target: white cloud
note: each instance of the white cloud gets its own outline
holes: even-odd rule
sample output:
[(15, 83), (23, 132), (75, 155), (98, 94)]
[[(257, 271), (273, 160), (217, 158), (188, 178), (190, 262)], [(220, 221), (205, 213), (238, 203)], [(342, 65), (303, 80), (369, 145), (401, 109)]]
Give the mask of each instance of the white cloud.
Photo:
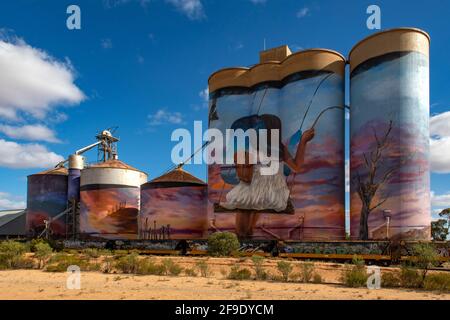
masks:
[(450, 137), (450, 111), (448, 111), (443, 113), (435, 115), (430, 118), (430, 136)]
[(430, 139), (430, 159), (431, 171), (438, 173), (450, 173), (450, 137), (444, 137), (446, 138), (434, 139)]
[(305, 7), (301, 9), (296, 13), (297, 18), (302, 18), (308, 16), (310, 12), (310, 9), (306, 7)]
[(165, 109), (159, 109), (155, 114), (149, 115), (148, 114), (149, 124), (151, 126), (156, 126), (165, 124), (169, 123), (170, 124), (182, 124), (183, 122), (183, 117), (181, 113), (179, 112), (170, 112)]
[(101, 45), (103, 49), (111, 49), (113, 47), (112, 42), (112, 40), (108, 38), (104, 39), (101, 40)]
[(16, 38), (13, 43), (0, 39), (0, 118), (17, 119), (18, 112), (23, 112), (40, 119), (44, 118), (47, 113), (58, 104), (77, 104), (86, 98), (83, 93), (74, 83), (74, 70), (69, 61), (63, 62), (58, 61), (42, 50), (31, 47), (22, 40)]
[(11, 194), (4, 192), (0, 192), (0, 210), (17, 209), (23, 209), (27, 208), (25, 202), (20, 198), (22, 197), (12, 196)]
[(27, 144), (19, 144), (15, 142), (0, 139), (0, 166), (12, 168), (43, 168), (55, 166), (60, 161), (65, 160), (62, 156), (50, 151), (43, 145), (33, 143)]
[(430, 118), (430, 133), (431, 137), (430, 144), (430, 159), (431, 171), (438, 173), (450, 173), (450, 112), (446, 112), (444, 113), (438, 114)]
[(53, 142), (54, 143), (60, 142), (60, 140), (56, 138), (54, 131), (43, 125), (32, 125), (16, 126), (4, 125), (0, 124), (0, 132), (4, 133), (7, 136), (11, 138), (20, 140), (39, 141)]
[(209, 100), (209, 92), (208, 85), (207, 87), (199, 92), (199, 96), (201, 97), (204, 102), (208, 102)]
[(431, 195), (431, 203), (432, 207), (450, 208), (450, 193), (438, 195), (436, 195), (432, 190)]
[(200, 20), (206, 17), (202, 3), (200, 0), (166, 0), (166, 2), (174, 6), (177, 10), (185, 15), (191, 20)]

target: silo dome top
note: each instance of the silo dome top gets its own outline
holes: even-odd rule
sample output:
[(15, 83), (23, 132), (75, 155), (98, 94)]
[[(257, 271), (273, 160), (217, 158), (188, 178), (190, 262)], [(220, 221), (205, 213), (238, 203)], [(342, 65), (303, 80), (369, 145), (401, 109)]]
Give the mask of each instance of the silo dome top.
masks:
[(179, 167), (154, 179), (145, 184), (150, 185), (156, 186), (154, 185), (165, 186), (204, 186), (207, 184), (200, 179), (197, 178), (180, 167)]
[(104, 162), (99, 162), (89, 166), (88, 169), (91, 168), (109, 168), (124, 169), (138, 171), (142, 171), (128, 165), (121, 161), (116, 159), (111, 159), (113, 160), (108, 160)]
[(67, 168), (63, 167), (56, 167), (58, 168), (53, 168), (46, 170), (43, 171), (38, 173), (32, 174), (35, 175), (68, 175), (68, 171)]

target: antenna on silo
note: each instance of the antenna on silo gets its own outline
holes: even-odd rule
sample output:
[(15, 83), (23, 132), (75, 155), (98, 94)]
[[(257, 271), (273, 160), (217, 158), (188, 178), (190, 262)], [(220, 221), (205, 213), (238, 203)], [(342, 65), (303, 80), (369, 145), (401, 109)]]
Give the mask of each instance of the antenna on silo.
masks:
[(267, 39), (263, 38), (263, 48), (264, 52), (266, 49), (266, 40)]

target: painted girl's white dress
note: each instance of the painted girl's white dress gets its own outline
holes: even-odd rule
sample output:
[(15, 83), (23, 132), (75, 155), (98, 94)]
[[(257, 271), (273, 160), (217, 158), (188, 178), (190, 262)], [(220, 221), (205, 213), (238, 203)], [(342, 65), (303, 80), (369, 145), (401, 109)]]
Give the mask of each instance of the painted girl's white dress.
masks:
[(283, 163), (280, 163), (278, 171), (272, 175), (261, 175), (260, 169), (262, 165), (255, 165), (254, 164), (252, 182), (249, 184), (242, 181), (226, 194), (226, 202), (221, 202), (220, 205), (229, 210), (241, 209), (248, 210), (256, 210), (260, 211), (265, 210), (273, 210), (277, 212), (281, 212), (285, 210), (287, 206), (290, 192), (286, 182), (286, 178), (283, 173)]

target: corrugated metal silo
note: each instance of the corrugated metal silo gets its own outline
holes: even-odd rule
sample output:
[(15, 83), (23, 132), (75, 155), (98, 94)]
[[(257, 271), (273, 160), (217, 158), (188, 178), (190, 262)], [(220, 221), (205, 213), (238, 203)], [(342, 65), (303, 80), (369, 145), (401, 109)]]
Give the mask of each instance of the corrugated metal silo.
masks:
[(81, 171), (80, 188), (80, 232), (83, 237), (93, 237), (111, 239), (136, 239), (138, 232), (138, 215), (140, 199), (140, 185), (147, 181), (147, 174), (132, 167), (118, 160), (110, 160), (90, 166)]
[[(268, 129), (268, 135), (278, 129), (280, 133), (279, 149), (272, 147), (272, 151), (279, 153), (281, 162), (275, 174), (268, 176), (261, 174), (261, 163), (248, 167), (231, 163), (209, 165), (208, 172), (211, 230), (234, 231), (242, 238), (254, 239), (307, 240), (330, 240), (343, 239), (345, 235), (344, 187), (344, 88), (345, 58), (335, 51), (324, 49), (312, 49), (291, 54), (289, 49), (285, 46), (261, 52), (260, 63), (250, 68), (229, 68), (218, 71), (209, 78), (210, 101), (209, 118), (209, 127), (219, 129), (225, 137), (227, 129)], [(251, 152), (248, 145), (236, 152)]]
[[(45, 228), (44, 220), (53, 217), (66, 210), (68, 202), (67, 194), (68, 176), (67, 168), (61, 167), (48, 170), (28, 176), (27, 181), (27, 198), (26, 229), (30, 236), (38, 236)], [(61, 237), (65, 236), (66, 230), (66, 218), (64, 216), (51, 223), (51, 231), (55, 237)]]
[(400, 239), (421, 240), (430, 239), (430, 201), (429, 156), (429, 51), (430, 37), (424, 32), (418, 29), (400, 28), (377, 33), (363, 40), (354, 47), (350, 53), (351, 113), (351, 235), (353, 239)]
[(140, 239), (201, 239), (206, 238), (207, 224), (207, 186), (204, 182), (185, 171), (182, 168), (178, 168), (141, 186), (140, 234)]

